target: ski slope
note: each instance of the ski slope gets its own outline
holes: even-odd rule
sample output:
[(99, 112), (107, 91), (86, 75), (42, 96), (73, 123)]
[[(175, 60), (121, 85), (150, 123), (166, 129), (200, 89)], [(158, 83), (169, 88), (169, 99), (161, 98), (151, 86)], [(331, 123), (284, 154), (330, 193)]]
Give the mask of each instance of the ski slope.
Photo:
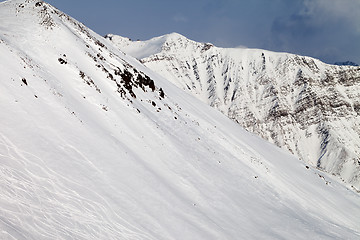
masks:
[(320, 172), (271, 144), (246, 131), (219, 112), (186, 93), (147, 68), (135, 59), (117, 50), (112, 44), (62, 12), (41, 1), (10, 0), (0, 4), (0, 239), (242, 239), (359, 239), (360, 200), (359, 195), (348, 189), (331, 176)]

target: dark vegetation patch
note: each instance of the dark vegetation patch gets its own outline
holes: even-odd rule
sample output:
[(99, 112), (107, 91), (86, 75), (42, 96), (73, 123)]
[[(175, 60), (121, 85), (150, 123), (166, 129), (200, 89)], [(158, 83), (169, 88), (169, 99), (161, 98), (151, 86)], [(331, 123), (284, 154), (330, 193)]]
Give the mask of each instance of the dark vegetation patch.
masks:
[(114, 78), (112, 74), (110, 73), (109, 72), (107, 78), (111, 79), (109, 80), (114, 80)]
[[(100, 69), (106, 74), (106, 78), (114, 81), (117, 87), (117, 92), (119, 92), (122, 98), (127, 99), (131, 102), (131, 100), (129, 97), (135, 98), (137, 97), (134, 91), (134, 88), (141, 88), (145, 92), (150, 91), (155, 92), (156, 88), (154, 81), (148, 76), (142, 72), (137, 70), (127, 63), (123, 63), (125, 68), (121, 68), (111, 63), (107, 62), (107, 59), (103, 56), (100, 52), (103, 52), (100, 48), (98, 53), (93, 53), (87, 52), (86, 54), (95, 62), (95, 66)], [(95, 44), (106, 49), (106, 46), (101, 42), (95, 38), (90, 35), (90, 34), (84, 26), (75, 23), (79, 30), (87, 35), (90, 39), (94, 40)], [(161, 87), (158, 91), (160, 98), (165, 98), (165, 93)], [(80, 72), (80, 76), (85, 80), (87, 79), (83, 72)], [(93, 85), (93, 82), (89, 80), (90, 81), (86, 81), (88, 85)], [(113, 55), (110, 52), (109, 56), (111, 59)]]
[(16, 13), (18, 13), (23, 9), (25, 8), (25, 4), (23, 3), (19, 4), (16, 4)]
[[(113, 67), (114, 75), (109, 72), (103, 65), (100, 66), (107, 75), (107, 78), (117, 83), (118, 91), (124, 99), (127, 92), (131, 97), (136, 98), (136, 94), (134, 92), (134, 88), (141, 88), (145, 93), (150, 89), (153, 93), (156, 89), (154, 81), (148, 76), (143, 73), (138, 71), (130, 66), (126, 65), (127, 68), (123, 70), (116, 66)], [(160, 96), (164, 97), (166, 95), (162, 89), (158, 92)], [(120, 77), (120, 81), (117, 81), (118, 77)], [(129, 71), (132, 70), (133, 72)]]
[(147, 76), (146, 75), (144, 76), (139, 74), (137, 77), (136, 82), (139, 86), (141, 88), (145, 91), (145, 86), (149, 87), (152, 91), (155, 91), (155, 86), (154, 81)]
[(39, 66), (33, 63), (32, 59), (26, 56), (20, 56), (20, 59), (23, 61), (24, 65), (25, 63), (24, 68), (30, 67), (29, 68), (33, 69), (34, 67), (35, 66), (39, 68)]
[(208, 50), (213, 47), (213, 45), (208, 43), (205, 43), (201, 51), (203, 52)]
[(354, 110), (359, 116), (360, 114), (360, 103), (355, 103), (354, 106)]
[(85, 79), (85, 73), (81, 71), (80, 72), (79, 74), (82, 79)]
[(262, 61), (263, 67), (262, 65), (262, 70), (265, 70), (266, 68), (266, 60), (265, 55), (263, 52), (261, 56), (262, 56)]
[(107, 78), (113, 81), (115, 81), (114, 77), (113, 76), (104, 66), (99, 64), (98, 66), (97, 64), (98, 67), (102, 69), (102, 71), (103, 71), (107, 74)]
[(103, 48), (106, 46), (101, 42), (98, 40), (97, 41), (96, 39), (95, 44)]
[[(52, 28), (56, 25), (49, 12), (48, 7), (44, 4), (40, 4), (42, 5), (38, 5), (38, 7), (42, 6), (42, 8), (39, 13), (40, 13), (41, 20), (40, 24), (44, 26), (48, 29), (54, 29)], [(36, 4), (35, 5), (36, 7)]]
[(121, 69), (118, 67), (117, 66), (115, 70), (114, 68), (114, 74), (118, 76), (122, 75), (121, 74)]
[(93, 80), (82, 71), (80, 69), (79, 75), (84, 81), (86, 84), (95, 88), (97, 92), (101, 93), (101, 91), (99, 87), (95, 84)]
[(132, 80), (133, 78), (133, 74), (129, 72), (129, 71), (125, 69), (123, 73), (120, 74), (124, 88), (128, 90), (129, 93), (133, 98), (137, 98), (136, 97), (135, 93), (134, 93), (132, 88), (134, 84)]
[(62, 64), (67, 64), (67, 61), (62, 58), (58, 58), (59, 63)]
[(106, 61), (106, 59), (99, 53), (98, 52), (97, 57), (101, 60)]
[[(90, 58), (93, 58), (91, 59), (95, 62), (97, 62), (97, 58), (90, 53), (88, 51), (87, 54)], [(88, 46), (88, 45), (87, 44), (87, 46)]]
[(102, 104), (101, 105), (101, 106), (104, 111), (108, 111), (109, 110), (107, 106)]

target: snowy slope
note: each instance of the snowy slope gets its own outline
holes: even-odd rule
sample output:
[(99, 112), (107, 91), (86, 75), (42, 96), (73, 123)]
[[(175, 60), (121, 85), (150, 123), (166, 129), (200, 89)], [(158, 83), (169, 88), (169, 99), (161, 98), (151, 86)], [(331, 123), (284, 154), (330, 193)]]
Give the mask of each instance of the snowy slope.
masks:
[(117, 50), (111, 44), (78, 22), (43, 2), (12, 0), (0, 3), (0, 235), (0, 239), (218, 239), (356, 239), (360, 237), (360, 197), (328, 175), (307, 167), (295, 158), (243, 129), (217, 111), (187, 94), (146, 68), (141, 63)]
[(360, 184), (360, 67), (340, 66), (327, 65), (315, 59), (286, 53), (278, 53), (256, 49), (222, 49), (207, 43), (198, 43), (190, 40), (178, 34), (174, 33), (146, 41), (133, 41), (119, 36), (107, 35), (109, 39), (123, 51), (140, 59), (145, 65), (204, 102), (218, 109), (246, 129), (279, 146), (289, 151), (302, 159), (307, 163), (338, 176), (344, 181), (359, 190)]

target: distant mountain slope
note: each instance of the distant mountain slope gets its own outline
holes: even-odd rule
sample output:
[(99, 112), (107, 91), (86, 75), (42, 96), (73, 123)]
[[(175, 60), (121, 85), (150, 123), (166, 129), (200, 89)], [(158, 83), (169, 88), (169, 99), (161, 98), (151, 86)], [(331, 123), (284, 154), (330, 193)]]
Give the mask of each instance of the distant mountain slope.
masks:
[(347, 62), (335, 62), (334, 65), (343, 66), (341, 65), (348, 66), (359, 66), (359, 65), (355, 63), (350, 61), (345, 61)]
[(325, 64), (313, 58), (284, 53), (278, 53), (256, 49), (225, 49), (216, 47), (211, 44), (194, 42), (178, 34), (174, 33), (145, 41), (132, 41), (127, 38), (111, 35), (106, 37), (125, 52), (138, 58), (148, 67), (186, 91), (191, 93), (204, 102), (216, 108), (248, 130), (277, 145), (291, 152), (313, 166), (317, 167), (338, 176), (346, 182), (360, 190), (360, 67), (338, 66)]
[(334, 178), (306, 165), (273, 145), (246, 131), (223, 115), (179, 89), (129, 56), (122, 53), (107, 41), (75, 20), (42, 1), (14, 0), (0, 3), (0, 235), (0, 239), (146, 239), (161, 240), (182, 239), (356, 239), (360, 237), (360, 197)]

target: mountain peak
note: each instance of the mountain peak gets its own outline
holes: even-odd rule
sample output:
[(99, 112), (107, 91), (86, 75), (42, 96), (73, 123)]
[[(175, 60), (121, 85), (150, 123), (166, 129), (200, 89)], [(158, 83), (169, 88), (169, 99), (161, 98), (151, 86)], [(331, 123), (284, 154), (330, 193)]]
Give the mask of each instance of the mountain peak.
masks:
[(159, 36), (161, 37), (159, 38), (164, 37), (169, 40), (174, 40), (183, 39), (187, 39), (186, 37), (178, 33), (174, 32), (173, 33), (165, 34), (167, 35)]
[(164, 46), (167, 43), (176, 43), (185, 41), (189, 41), (188, 39), (180, 34), (176, 33), (172, 33), (161, 36), (152, 38), (148, 40), (144, 41), (137, 40), (133, 40), (129, 38), (116, 35), (112, 34), (108, 34), (104, 37), (111, 41), (116, 45), (120, 45), (122, 46), (121, 50), (139, 59), (145, 58), (160, 52), (162, 51)]
[(41, 0), (7, 0), (2, 2), (1, 1), (0, 5), (3, 4), (19, 4), (24, 3), (24, 4), (28, 3), (39, 2), (44, 2)]
[[(32, 34), (40, 29), (37, 28), (40, 26), (44, 27), (48, 29), (52, 29), (56, 26), (57, 18), (66, 15), (47, 3), (43, 1), (37, 0), (11, 0), (1, 3), (0, 8), (2, 20), (4, 22), (9, 21), (13, 26), (20, 25), (23, 27), (23, 33), (15, 33), (20, 35), (26, 32), (31, 32)], [(11, 28), (6, 30), (11, 31)]]
[(45, 5), (48, 7), (52, 7), (53, 8), (51, 5), (41, 0), (6, 0), (8, 1), (1, 2), (0, 5), (2, 5), (2, 7), (8, 6), (11, 7), (11, 6), (16, 8), (17, 13), (21, 13), (22, 12), (21, 10), (27, 9), (36, 10), (41, 9), (39, 8)]
[(213, 45), (209, 43), (199, 43), (195, 41), (191, 40), (184, 36), (178, 33), (175, 32), (156, 37), (143, 41), (138, 40), (134, 41), (129, 38), (111, 34), (106, 35), (105, 38), (109, 39), (116, 46), (121, 50), (138, 59), (143, 59), (162, 52), (163, 51), (175, 51), (181, 49), (181, 50), (192, 51), (195, 49), (206, 50), (210, 49)]

